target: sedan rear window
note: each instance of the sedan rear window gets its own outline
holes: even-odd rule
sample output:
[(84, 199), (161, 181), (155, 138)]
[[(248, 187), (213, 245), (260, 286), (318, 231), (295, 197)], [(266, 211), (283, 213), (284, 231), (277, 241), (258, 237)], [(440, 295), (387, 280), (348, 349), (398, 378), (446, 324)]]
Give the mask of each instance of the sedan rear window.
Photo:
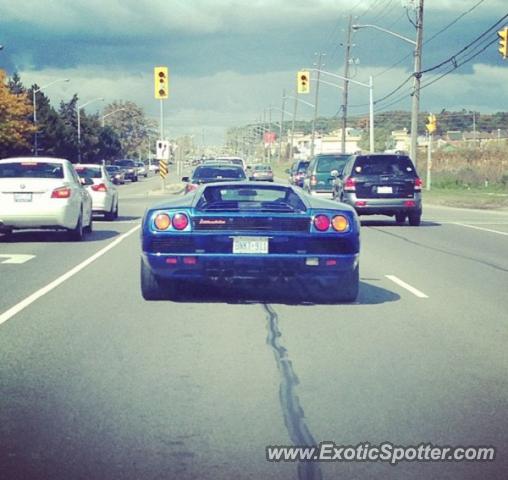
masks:
[(373, 174), (374, 175), (410, 175), (415, 176), (416, 174), (414, 166), (409, 157), (405, 156), (389, 155), (377, 156), (362, 156), (357, 158), (354, 165), (353, 173), (365, 175)]
[(193, 175), (193, 180), (214, 179), (223, 179), (225, 178), (230, 179), (241, 180), (246, 179), (245, 173), (242, 168), (240, 168), (233, 166), (203, 166), (196, 169)]
[(64, 173), (62, 164), (58, 163), (44, 162), (32, 162), (28, 161), (24, 162), (0, 163), (0, 178), (39, 178), (62, 179), (64, 178)]
[(101, 178), (102, 176), (101, 168), (99, 167), (87, 167), (75, 166), (76, 171), (80, 177), (97, 178)]

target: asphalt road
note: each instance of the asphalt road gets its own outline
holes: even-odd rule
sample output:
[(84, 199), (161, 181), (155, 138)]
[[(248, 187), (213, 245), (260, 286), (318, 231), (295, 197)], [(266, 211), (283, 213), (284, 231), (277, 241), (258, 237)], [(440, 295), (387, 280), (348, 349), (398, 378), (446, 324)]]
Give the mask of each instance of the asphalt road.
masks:
[[(120, 219), (112, 223), (96, 219), (94, 233), (81, 243), (70, 243), (59, 233), (17, 233), (8, 242), (0, 241), (0, 480), (202, 479), (506, 479), (508, 475), (508, 354), (508, 212), (484, 212), (426, 206), (422, 227), (396, 226), (392, 221), (371, 217), (362, 221), (361, 288), (358, 303), (345, 305), (315, 305), (308, 302), (304, 285), (298, 289), (249, 286), (229, 292), (192, 287), (183, 288), (179, 302), (143, 302), (139, 287), (139, 220), (145, 208), (163, 198), (148, 194), (160, 182), (154, 177), (121, 188)], [(265, 460), (266, 445), (292, 445), (333, 440), (337, 445), (377, 444), (386, 441), (399, 445), (437, 444), (454, 446), (491, 445), (497, 448), (496, 462), (382, 463), (272, 463)]]

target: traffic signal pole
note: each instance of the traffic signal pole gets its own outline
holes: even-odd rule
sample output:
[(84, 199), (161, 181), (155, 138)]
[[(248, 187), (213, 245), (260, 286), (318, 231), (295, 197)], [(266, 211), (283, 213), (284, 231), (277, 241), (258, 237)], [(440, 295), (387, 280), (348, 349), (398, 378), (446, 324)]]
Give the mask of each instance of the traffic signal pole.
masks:
[(322, 61), (323, 53), (319, 53), (319, 56), (317, 68), (317, 75), (315, 93), (314, 113), (312, 125), (312, 131), (311, 148), (310, 157), (313, 158), (315, 151), (315, 143), (316, 125), (318, 110), (319, 90), (320, 80), (320, 76), (322, 68)]
[[(161, 99), (159, 100), (160, 104), (160, 139), (164, 141), (164, 112), (163, 105), (164, 101)], [(164, 192), (166, 184), (165, 180), (165, 176), (161, 175), (161, 188)]]

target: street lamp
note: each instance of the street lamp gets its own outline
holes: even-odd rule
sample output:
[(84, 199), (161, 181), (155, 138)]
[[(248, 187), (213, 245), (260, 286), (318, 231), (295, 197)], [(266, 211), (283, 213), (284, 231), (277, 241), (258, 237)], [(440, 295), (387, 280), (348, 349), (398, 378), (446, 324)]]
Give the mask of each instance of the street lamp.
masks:
[(66, 78), (57, 79), (45, 85), (33, 90), (33, 121), (35, 129), (34, 138), (34, 156), (38, 156), (38, 140), (37, 119), (37, 113), (36, 94), (42, 90), (56, 83), (61, 82), (69, 82), (70, 80)]
[(81, 130), (80, 113), (81, 109), (87, 106), (92, 103), (99, 101), (104, 101), (104, 97), (97, 97), (81, 105), (78, 103), (76, 104), (77, 116), (77, 124), (78, 146), (78, 163), (81, 163)]
[(121, 108), (117, 109), (104, 115), (101, 117), (102, 121), (102, 128), (106, 127), (105, 126), (105, 118), (106, 118), (120, 111), (124, 111), (128, 109), (125, 108)]
[(389, 30), (372, 24), (358, 25), (353, 25), (351, 29), (356, 30), (363, 28), (372, 28), (394, 36), (414, 46), (414, 74), (411, 116), (411, 141), (410, 154), (413, 160), (416, 164), (417, 158), (418, 120), (420, 91), (421, 73), (421, 66), (423, 31), (423, 6), (424, 0), (419, 0), (418, 10), (416, 24), (416, 41)]

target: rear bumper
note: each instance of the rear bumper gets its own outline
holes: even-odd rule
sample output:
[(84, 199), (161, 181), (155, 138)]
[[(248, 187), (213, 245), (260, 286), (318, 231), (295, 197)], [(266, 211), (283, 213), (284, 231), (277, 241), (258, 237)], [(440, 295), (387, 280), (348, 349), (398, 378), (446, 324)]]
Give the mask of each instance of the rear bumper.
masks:
[(57, 207), (41, 209), (32, 212), (27, 210), (18, 213), (14, 212), (4, 212), (0, 211), (0, 228), (25, 229), (50, 228), (63, 228), (68, 229), (75, 228), (78, 220), (79, 210), (66, 206), (59, 206)]
[(319, 190), (309, 190), (308, 194), (321, 198), (332, 199), (333, 197), (333, 191), (331, 190), (325, 190), (327, 191)]
[[(321, 255), (294, 255), (278, 254), (258, 255), (190, 254), (157, 254), (142, 252), (142, 259), (157, 277), (169, 279), (220, 280), (267, 280), (274, 281), (289, 278), (311, 279), (316, 277), (323, 278), (336, 278), (349, 273), (357, 266), (360, 254)], [(318, 265), (308, 265), (309, 258)], [(190, 260), (195, 264), (188, 264)]]
[[(386, 215), (394, 215), (398, 213), (408, 213), (422, 210), (422, 205), (421, 196), (416, 196), (413, 198), (397, 198), (391, 199), (369, 198), (358, 198), (353, 195), (346, 195), (344, 201), (355, 208), (355, 209), (359, 215), (373, 215), (377, 214)], [(357, 205), (359, 201), (362, 205)]]
[(108, 194), (104, 192), (90, 192), (92, 199), (92, 209), (93, 213), (100, 213), (109, 212), (112, 210), (112, 206), (113, 196)]

